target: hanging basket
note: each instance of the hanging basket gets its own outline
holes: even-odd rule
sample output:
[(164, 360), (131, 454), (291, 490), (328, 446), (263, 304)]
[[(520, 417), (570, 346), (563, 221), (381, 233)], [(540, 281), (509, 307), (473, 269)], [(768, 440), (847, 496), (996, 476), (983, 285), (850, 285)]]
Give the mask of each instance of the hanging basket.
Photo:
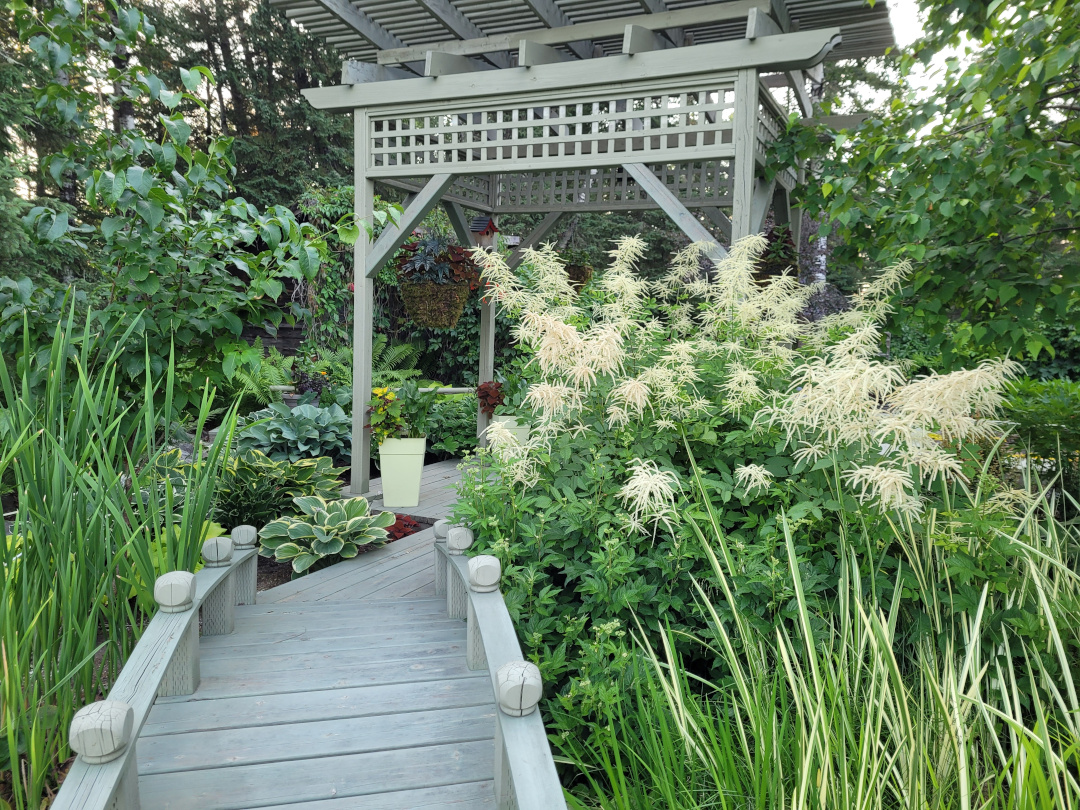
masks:
[(579, 290), (585, 286), (591, 278), (594, 272), (594, 268), (590, 265), (581, 265), (574, 264), (566, 266), (565, 270), (572, 285)]
[(401, 297), (408, 315), (416, 324), (431, 328), (453, 328), (459, 320), (470, 292), (470, 282), (445, 283), (400, 281), (399, 288)]

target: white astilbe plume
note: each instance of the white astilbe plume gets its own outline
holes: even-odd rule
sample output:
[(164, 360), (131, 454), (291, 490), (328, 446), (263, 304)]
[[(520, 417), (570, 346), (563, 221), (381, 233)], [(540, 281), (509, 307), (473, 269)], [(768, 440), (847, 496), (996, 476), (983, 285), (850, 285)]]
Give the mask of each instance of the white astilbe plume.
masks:
[(650, 397), (650, 390), (647, 383), (638, 378), (627, 378), (614, 388), (611, 395), (613, 399), (621, 409), (636, 416), (640, 417), (648, 406)]
[(618, 496), (631, 512), (631, 525), (662, 524), (670, 530), (675, 513), (675, 497), (680, 488), (679, 480), (674, 472), (659, 469), (655, 462), (634, 458), (629, 465), (630, 476), (620, 491)]
[(670, 264), (668, 273), (664, 276), (658, 284), (658, 290), (668, 295), (675, 294), (702, 279), (701, 259), (714, 247), (710, 242), (695, 242), (675, 254)]
[(913, 484), (907, 472), (901, 469), (880, 464), (873, 466), (865, 466), (846, 471), (841, 475), (844, 481), (858, 490), (856, 497), (864, 504), (875, 500), (883, 510), (895, 510), (905, 514), (916, 515), (921, 511), (921, 504), (912, 492)]
[(531, 407), (539, 411), (547, 420), (568, 413), (580, 411), (583, 404), (583, 391), (568, 385), (554, 385), (546, 383), (539, 383), (531, 386), (525, 402)]
[(762, 465), (753, 464), (736, 467), (734, 471), (736, 483), (748, 492), (758, 489), (767, 489), (773, 479), (773, 474)]

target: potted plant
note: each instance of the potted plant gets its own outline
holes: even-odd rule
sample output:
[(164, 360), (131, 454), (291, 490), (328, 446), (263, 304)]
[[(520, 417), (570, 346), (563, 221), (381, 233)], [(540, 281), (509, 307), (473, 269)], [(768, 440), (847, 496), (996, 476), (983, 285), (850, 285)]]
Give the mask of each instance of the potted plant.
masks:
[(523, 403), (524, 395), (519, 392), (512, 395), (512, 401), (508, 401), (504, 388), (504, 383), (492, 381), (481, 384), (477, 388), (477, 394), (481, 410), (489, 419), (492, 424), (498, 422), (522, 444), (528, 441), (530, 430), (530, 425), (528, 421), (517, 414)]
[(565, 263), (565, 270), (572, 285), (579, 290), (587, 284), (595, 271), (586, 251), (575, 249), (566, 249), (561, 252), (560, 257)]
[(419, 493), (426, 449), (426, 431), (429, 411), (436, 394), (432, 392), (421, 393), (416, 382), (411, 381), (404, 384), (396, 393), (388, 388), (375, 388), (369, 404), (370, 425), (373, 437), (379, 445), (380, 470), (383, 490), (383, 506), (387, 508), (416, 507), (419, 503)]
[(453, 328), (459, 320), (470, 291), (479, 287), (479, 273), (466, 248), (453, 244), (450, 236), (433, 233), (424, 235), (411, 244), (404, 246), (398, 260), (400, 294), (409, 317), (419, 325), (435, 328)]

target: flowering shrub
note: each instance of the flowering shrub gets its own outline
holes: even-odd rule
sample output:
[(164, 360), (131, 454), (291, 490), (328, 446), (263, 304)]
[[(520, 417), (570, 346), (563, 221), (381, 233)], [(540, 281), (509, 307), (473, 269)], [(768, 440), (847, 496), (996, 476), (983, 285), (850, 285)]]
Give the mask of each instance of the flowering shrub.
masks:
[[(889, 521), (917, 522), (941, 507), (948, 492), (978, 478), (987, 493), (1001, 487), (984, 473), (980, 445), (999, 434), (995, 414), (1006, 382), (1019, 368), (1007, 360), (988, 361), (973, 370), (908, 379), (902, 367), (879, 360), (877, 349), (888, 299), (909, 270), (903, 265), (888, 269), (856, 298), (853, 309), (811, 325), (798, 318), (813, 290), (786, 273), (759, 283), (754, 274), (766, 240), (752, 238), (738, 242), (710, 276), (699, 270), (704, 247), (696, 244), (676, 256), (668, 275), (656, 283), (640, 279), (633, 270), (645, 247), (639, 239), (622, 239), (611, 252), (612, 264), (579, 293), (569, 281), (557, 256), (548, 248), (527, 252), (521, 274), (512, 273), (498, 254), (477, 254), (498, 305), (514, 319), (517, 339), (530, 355), (532, 432), (525, 446), (498, 425), (489, 430), (490, 454), (481, 455), (463, 478), (456, 518), (474, 526), (482, 549), (501, 557), (509, 586), (506, 596), (526, 646), (575, 718), (588, 717), (624, 666), (622, 635), (640, 625), (646, 633), (702, 629), (694, 581), (707, 582), (711, 574), (694, 524), (703, 517), (702, 492), (731, 553), (736, 599), (757, 632), (768, 634), (794, 618), (795, 595), (780, 524), (782, 514), (794, 534), (805, 597), (814, 609), (827, 610), (841, 572), (837, 549), (842, 541), (855, 543), (866, 587), (891, 595), (903, 570)], [(976, 591), (985, 581), (1001, 587), (1012, 574), (999, 564), (1001, 549), (988, 542), (950, 553), (974, 574), (965, 582)], [(910, 619), (902, 631), (913, 639), (929, 635), (910, 587), (900, 591)], [(989, 513), (977, 516), (980, 536), (989, 539), (1016, 495), (1004, 494)]]
[(504, 397), (502, 391), (502, 382), (490, 381), (479, 384), (476, 391), (480, 405), (480, 409), (484, 414), (490, 418), (494, 413), (496, 408), (504, 403)]
[(401, 405), (395, 393), (387, 387), (373, 388), (371, 399), (368, 404), (370, 425), (373, 437), (379, 446), (386, 439), (400, 436), (404, 425), (404, 420), (401, 413)]

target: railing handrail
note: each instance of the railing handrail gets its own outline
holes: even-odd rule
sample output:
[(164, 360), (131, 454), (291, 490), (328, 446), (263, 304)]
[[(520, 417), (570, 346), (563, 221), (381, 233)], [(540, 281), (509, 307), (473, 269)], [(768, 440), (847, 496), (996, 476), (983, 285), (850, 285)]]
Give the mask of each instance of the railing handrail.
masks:
[(441, 388), (425, 387), (417, 389), (419, 393), (434, 393), (438, 395), (454, 395), (476, 393), (476, 387), (447, 387)]
[[(450, 617), (467, 619), (467, 663), (470, 669), (488, 669), (496, 699), (495, 782), (496, 807), (523, 810), (566, 810), (565, 800), (541, 715), (536, 709), (541, 693), (539, 671), (524, 659), (515, 629), (499, 586), (501, 572), (497, 558), (484, 555), (467, 559), (462, 554), (472, 543), (472, 530), (459, 527), (452, 529), (445, 520), (435, 524), (436, 594), (446, 596)], [(510, 707), (518, 707), (522, 716), (508, 713)], [(530, 681), (523, 689), (521, 678)]]
[(139, 810), (138, 782), (135, 743), (158, 695), (191, 694), (197, 687), (200, 624), (196, 616), (203, 611), (202, 635), (232, 632), (235, 604), (254, 604), (257, 572), (256, 530), (248, 525), (235, 528), (231, 538), (212, 538), (203, 545), (204, 566), (198, 573), (174, 572), (160, 576), (155, 583), (155, 598), (160, 606), (119, 673), (106, 700), (90, 704), (79, 711), (72, 722), (70, 745), (78, 754), (51, 808), (60, 810)]

